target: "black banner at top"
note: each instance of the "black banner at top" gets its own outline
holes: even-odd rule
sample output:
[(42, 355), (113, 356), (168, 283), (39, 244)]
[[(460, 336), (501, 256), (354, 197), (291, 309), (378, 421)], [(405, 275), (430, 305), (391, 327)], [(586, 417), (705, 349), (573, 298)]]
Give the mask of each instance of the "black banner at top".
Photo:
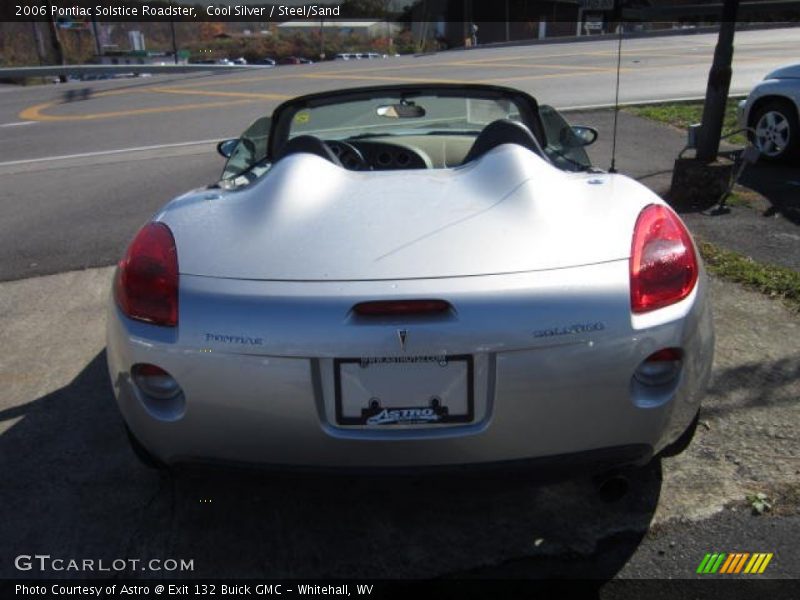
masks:
[[(668, 22), (694, 24), (720, 22), (723, 18), (723, 5), (733, 0), (497, 0), (493, 2), (474, 0), (290, 0), (275, 1), (255, 0), (3, 0), (0, 6), (0, 21), (11, 22), (41, 21), (74, 22), (102, 21), (109, 22), (242, 22), (279, 23), (287, 21), (325, 21), (458, 22), (474, 23), (509, 22), (628, 22)], [(800, 0), (738, 0), (737, 22), (800, 22)]]

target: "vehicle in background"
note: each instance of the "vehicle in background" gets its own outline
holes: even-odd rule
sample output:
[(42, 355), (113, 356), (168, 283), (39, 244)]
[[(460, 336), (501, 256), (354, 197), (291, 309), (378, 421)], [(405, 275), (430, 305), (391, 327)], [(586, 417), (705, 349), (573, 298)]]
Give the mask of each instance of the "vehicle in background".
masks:
[(746, 100), (741, 101), (738, 106), (739, 124), (749, 129), (750, 140), (759, 151), (763, 159), (769, 162), (780, 162), (788, 160), (797, 160), (800, 155), (800, 63), (781, 67), (767, 74), (764, 79), (753, 88)]
[(282, 65), (294, 65), (309, 64), (313, 64), (313, 61), (305, 58), (294, 56), (289, 56), (280, 59), (279, 64)]
[(247, 65), (248, 61), (244, 58), (243, 57), (239, 57), (239, 58), (234, 59), (230, 62), (235, 65)]
[(273, 66), (273, 67), (277, 65), (277, 61), (274, 59), (269, 57), (265, 57), (252, 62), (251, 64), (255, 65), (264, 66)]
[(372, 52), (366, 53), (340, 53), (335, 56), (333, 60), (365, 60), (387, 58), (389, 55)]

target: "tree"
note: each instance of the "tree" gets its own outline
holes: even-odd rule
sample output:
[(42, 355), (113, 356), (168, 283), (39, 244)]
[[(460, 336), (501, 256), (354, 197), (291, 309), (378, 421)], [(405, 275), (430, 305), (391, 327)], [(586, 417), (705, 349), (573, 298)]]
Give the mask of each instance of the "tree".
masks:
[(732, 72), (733, 44), (735, 29), (735, 24), (739, 0), (725, 0), (719, 34), (712, 65), (709, 75), (702, 120), (702, 124), (697, 151), (697, 160), (710, 161), (716, 160), (718, 154), (724, 118), (725, 109), (727, 102)]

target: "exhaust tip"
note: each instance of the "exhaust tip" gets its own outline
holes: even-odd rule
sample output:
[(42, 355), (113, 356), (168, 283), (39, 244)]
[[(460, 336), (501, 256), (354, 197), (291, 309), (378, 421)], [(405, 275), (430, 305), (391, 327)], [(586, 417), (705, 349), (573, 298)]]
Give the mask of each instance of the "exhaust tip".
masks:
[(597, 484), (598, 493), (602, 501), (608, 503), (612, 503), (620, 500), (628, 493), (630, 486), (629, 478), (619, 473), (613, 473), (600, 477)]

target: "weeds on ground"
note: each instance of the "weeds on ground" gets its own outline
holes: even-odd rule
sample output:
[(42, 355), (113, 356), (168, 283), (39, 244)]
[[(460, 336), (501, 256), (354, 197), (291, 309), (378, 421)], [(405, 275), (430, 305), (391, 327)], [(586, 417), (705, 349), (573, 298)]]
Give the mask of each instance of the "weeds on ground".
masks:
[(709, 272), (724, 279), (745, 285), (769, 296), (782, 298), (796, 310), (800, 311), (800, 273), (788, 268), (756, 262), (752, 258), (734, 251), (723, 249), (707, 242), (699, 241), (699, 250)]
[[(685, 130), (692, 124), (702, 122), (703, 102), (678, 102), (673, 103), (642, 105), (626, 107), (625, 110), (639, 116), (670, 125)], [(723, 136), (740, 128), (737, 117), (737, 106), (740, 99), (728, 99), (723, 126)], [(744, 133), (738, 133), (724, 141), (734, 145), (746, 145), (746, 137)]]

